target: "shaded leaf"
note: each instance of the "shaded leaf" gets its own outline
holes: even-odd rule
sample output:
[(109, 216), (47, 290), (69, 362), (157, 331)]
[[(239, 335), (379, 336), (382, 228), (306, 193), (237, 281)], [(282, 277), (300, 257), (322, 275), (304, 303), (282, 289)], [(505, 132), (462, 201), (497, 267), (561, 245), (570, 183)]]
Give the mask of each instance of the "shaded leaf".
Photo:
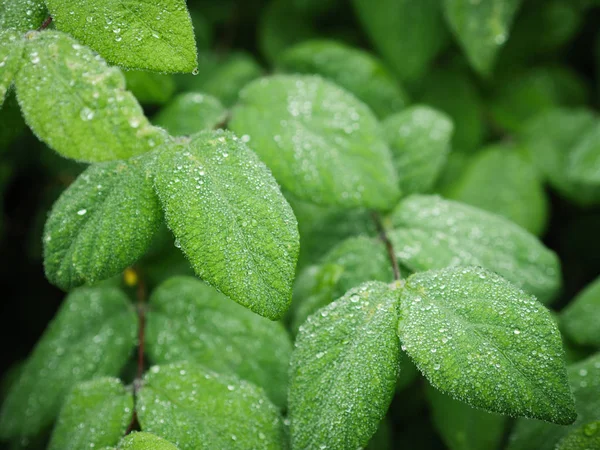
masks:
[(127, 89), (132, 92), (139, 102), (153, 104), (164, 104), (172, 97), (176, 89), (176, 85), (172, 75), (162, 74), (144, 71), (124, 71)]
[(392, 153), (395, 167), (398, 174), (400, 190), (405, 194), (430, 191), (446, 161), (454, 126), (448, 116), (427, 106), (413, 106), (405, 110), (387, 118), (383, 123), (384, 132)]
[(137, 326), (135, 313), (127, 297), (118, 289), (110, 287), (96, 287), (76, 289), (67, 297), (56, 316), (50, 324), (28, 359), (19, 378), (13, 386), (3, 404), (0, 416), (0, 435), (4, 438), (33, 435), (50, 424), (58, 413), (65, 397), (76, 383), (103, 376), (116, 376), (128, 359), (134, 346)]
[(594, 126), (584, 134), (572, 150), (569, 155), (568, 162), (568, 176), (576, 182), (588, 184), (600, 190), (600, 120)]
[(312, 315), (300, 329), (292, 356), (289, 400), (292, 448), (296, 449), (325, 447), (332, 448), (358, 448), (366, 445), (376, 431), (388, 408), (394, 394), (399, 362), (399, 343), (395, 331), (397, 322), (396, 307), (398, 293), (383, 282), (369, 282), (347, 292), (343, 297)]
[(22, 61), (24, 42), (20, 34), (14, 31), (0, 29), (0, 107), (2, 107), (6, 94), (12, 84), (16, 74), (20, 68)]
[(287, 393), (288, 364), (292, 348), (286, 331), (280, 323), (272, 322), (249, 311), (200, 281), (190, 277), (173, 277), (154, 290), (149, 302), (151, 309), (147, 314), (146, 347), (150, 358), (154, 363), (161, 364), (186, 360), (200, 364), (219, 373), (236, 375), (261, 387), (266, 391), (273, 403), (280, 407), (285, 406)]
[(129, 68), (144, 69), (162, 72), (191, 72), (196, 68), (197, 62), (195, 40), (191, 20), (184, 0), (158, 0), (151, 2), (124, 2), (120, 0), (45, 0), (57, 28), (70, 34), (83, 43), (90, 46), (111, 63)]
[(153, 120), (155, 124), (164, 128), (172, 135), (177, 136), (191, 135), (202, 130), (212, 129), (223, 123), (227, 117), (227, 112), (219, 100), (211, 96), (196, 92), (191, 92), (178, 95), (155, 116)]
[(597, 420), (584, 425), (571, 432), (563, 439), (558, 443), (556, 449), (559, 450), (590, 450), (600, 448), (600, 421)]
[(118, 274), (141, 258), (151, 244), (152, 239), (160, 224), (162, 216), (158, 199), (152, 187), (152, 183), (144, 158), (134, 158), (127, 161), (113, 161), (90, 166), (63, 193), (54, 205), (45, 225), (44, 234), (44, 267), (47, 278), (54, 284), (66, 290), (85, 283), (91, 284)]
[(131, 389), (127, 389), (117, 378), (100, 378), (76, 385), (66, 398), (54, 429), (49, 446), (49, 450), (78, 450), (84, 448), (99, 448), (116, 444), (124, 434), (132, 417), (134, 404)]
[(568, 383), (560, 334), (549, 312), (536, 300), (497, 275), (480, 268), (449, 268), (444, 270), (419, 273), (408, 278), (401, 297), (401, 319), (398, 330), (403, 347), (433, 386), (457, 399), (476, 407), (508, 415), (532, 417), (561, 424), (572, 424), (577, 416)]
[(258, 448), (268, 450), (278, 450), (282, 448), (284, 440), (283, 424), (277, 409), (269, 400), (263, 390), (252, 384), (232, 376), (223, 375), (208, 370), (198, 365), (184, 362), (161, 366), (153, 366), (143, 379), (143, 384), (138, 396), (138, 416), (142, 429), (155, 433), (174, 443), (182, 450), (195, 450), (220, 448), (232, 450)]
[(197, 275), (239, 303), (257, 313), (274, 320), (281, 317), (289, 305), (299, 243), (299, 239), (295, 217), (267, 168), (243, 142), (230, 132), (206, 131), (195, 135), (188, 142), (175, 143), (162, 150), (155, 165), (155, 187), (164, 209), (167, 224), (174, 234), (180, 247), (191, 263)]
[(560, 314), (560, 323), (561, 329), (568, 338), (580, 345), (586, 345), (600, 348), (600, 276), (589, 285), (572, 300)]
[(145, 432), (134, 432), (124, 437), (118, 445), (117, 450), (178, 450), (178, 447), (164, 439), (158, 436)]
[(369, 108), (349, 93), (330, 82), (317, 76), (295, 75), (276, 75), (256, 81), (248, 85), (240, 94), (241, 102), (234, 110), (229, 126), (236, 133), (249, 135), (249, 145), (269, 167), (283, 187), (299, 198), (319, 204), (352, 207), (362, 206), (383, 209), (390, 208), (399, 195), (390, 153), (381, 135), (381, 129)]
[(0, 29), (13, 29), (20, 32), (24, 32), (36, 29), (41, 25), (48, 14), (43, 0), (3, 0), (0, 4)]
[(408, 198), (400, 203), (391, 216), (394, 231), (390, 232), (390, 237), (399, 261), (415, 272), (452, 266), (480, 266), (497, 273), (527, 292), (536, 296), (542, 303), (548, 303), (553, 299), (561, 284), (560, 263), (555, 253), (548, 249), (534, 236), (515, 224), (499, 216), (467, 205), (433, 196), (416, 195)]
[[(117, 68), (110, 67), (88, 48), (80, 45), (68, 35), (53, 30), (30, 34), (25, 45), (25, 60), (15, 81), (20, 106), (27, 123), (40, 139), (64, 156), (88, 162), (121, 159), (146, 152), (166, 138), (162, 130), (151, 126), (133, 95), (125, 89), (124, 77)], [(53, 95), (40, 96), (39, 92), (47, 92)]]

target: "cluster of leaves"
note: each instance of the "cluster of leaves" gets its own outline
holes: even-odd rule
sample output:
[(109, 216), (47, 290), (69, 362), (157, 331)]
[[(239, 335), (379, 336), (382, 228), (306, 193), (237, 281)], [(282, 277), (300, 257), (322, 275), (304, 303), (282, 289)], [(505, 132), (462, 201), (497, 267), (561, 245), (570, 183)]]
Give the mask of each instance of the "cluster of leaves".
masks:
[[(506, 434), (506, 415), (518, 417), (507, 444), (509, 449), (581, 449), (598, 444), (600, 425), (600, 280), (596, 280), (556, 316), (547, 309), (561, 292), (561, 261), (539, 238), (548, 226), (549, 204), (545, 185), (582, 208), (600, 204), (600, 120), (587, 104), (588, 88), (576, 72), (552, 60), (575, 36), (594, 2), (491, 0), (352, 1), (352, 12), (335, 0), (272, 0), (261, 13), (257, 45), (277, 73), (265, 76), (260, 65), (245, 52), (223, 59), (208, 51), (211, 31), (222, 15), (238, 16), (237, 2), (187, 4), (184, 0), (140, 2), (65, 0), (7, 0), (0, 8), (0, 117), (18, 124), (18, 111), (37, 138), (65, 158), (78, 161), (74, 179), (53, 205), (42, 232), (44, 270), (48, 280), (69, 294), (28, 359), (12, 374), (0, 414), (0, 436), (17, 448), (34, 447), (50, 429), (49, 449), (222, 449), (388, 448), (386, 415), (395, 395), (423, 389), (435, 428), (450, 449), (497, 449)], [(361, 50), (344, 31), (320, 33), (317, 25), (342, 9), (355, 16), (374, 52)], [(0, 134), (0, 146), (14, 139), (19, 126)], [(141, 105), (162, 105), (150, 120)], [(573, 354), (566, 363), (563, 334)], [(137, 287), (137, 305), (129, 299), (130, 287)]]

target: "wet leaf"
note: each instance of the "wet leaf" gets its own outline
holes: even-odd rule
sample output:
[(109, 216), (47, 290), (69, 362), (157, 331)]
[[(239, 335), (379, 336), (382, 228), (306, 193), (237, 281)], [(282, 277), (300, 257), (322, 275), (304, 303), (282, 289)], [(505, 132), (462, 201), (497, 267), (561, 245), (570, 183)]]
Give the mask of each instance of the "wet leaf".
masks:
[(68, 33), (83, 43), (90, 46), (112, 64), (130, 68), (151, 70), (161, 72), (192, 72), (197, 66), (195, 39), (190, 17), (184, 0), (158, 0), (151, 2), (124, 2), (120, 0), (45, 0), (51, 14), (58, 29)]
[(52, 423), (70, 389), (79, 382), (103, 376), (116, 376), (128, 359), (135, 344), (137, 320), (129, 299), (118, 289), (109, 287), (75, 289), (66, 299), (26, 362), (23, 371), (9, 392), (3, 404), (0, 416), (0, 434), (3, 439), (33, 435)]
[(348, 292), (341, 298), (312, 315), (300, 329), (292, 356), (289, 400), (292, 449), (315, 448), (357, 448), (365, 446), (375, 433), (388, 408), (394, 394), (399, 365), (399, 343), (395, 331), (397, 321), (396, 306), (399, 293), (382, 282), (368, 282)]
[(249, 145), (269, 167), (283, 187), (299, 198), (319, 204), (352, 207), (364, 206), (379, 209), (389, 209), (400, 194), (396, 186), (397, 178), (392, 164), (390, 152), (381, 136), (381, 129), (369, 108), (349, 93), (330, 82), (317, 76), (295, 75), (277, 75), (252, 82), (240, 94), (241, 102), (234, 110), (229, 126), (236, 133), (249, 136)]
[(19, 33), (13, 31), (0, 29), (0, 107), (2, 107), (6, 94), (12, 84), (16, 74), (20, 68), (22, 61), (24, 42)]
[(556, 449), (559, 450), (590, 450), (600, 448), (600, 421), (597, 420), (584, 425), (571, 432), (563, 439), (558, 443)]
[(200, 364), (219, 373), (236, 375), (261, 387), (266, 391), (273, 403), (280, 407), (285, 407), (287, 392), (288, 366), (292, 348), (290, 340), (282, 325), (259, 316), (232, 301), (201, 281), (190, 277), (172, 277), (153, 292), (149, 302), (151, 310), (147, 313), (146, 346), (149, 357), (154, 363), (161, 364), (186, 360)]
[(561, 329), (568, 338), (580, 345), (593, 346), (600, 349), (600, 277), (591, 283), (569, 303), (565, 309), (560, 314), (560, 321)]
[(401, 297), (401, 319), (398, 330), (403, 347), (432, 385), (447, 394), (472, 406), (503, 414), (536, 418), (564, 425), (573, 423), (577, 416), (568, 383), (560, 334), (549, 312), (537, 301), (499, 276), (484, 269), (467, 267), (425, 272), (412, 275), (407, 281)]
[(416, 195), (403, 200), (394, 211), (391, 217), (394, 230), (389, 234), (399, 261), (415, 272), (452, 266), (481, 266), (497, 273), (527, 292), (534, 295), (543, 303), (549, 303), (554, 297), (561, 285), (560, 263), (555, 253), (548, 249), (535, 237), (517, 225), (499, 216), (467, 205), (433, 196)]
[(37, 29), (41, 25), (48, 14), (43, 0), (3, 0), (0, 4), (0, 29), (12, 29), (21, 32)]
[(158, 436), (145, 432), (134, 432), (124, 437), (118, 445), (117, 450), (178, 450), (178, 447), (164, 439)]
[(203, 130), (213, 129), (226, 120), (227, 116), (227, 112), (219, 100), (211, 96), (198, 92), (191, 92), (178, 95), (172, 101), (159, 111), (153, 120), (155, 124), (164, 128), (172, 135), (177, 136), (183, 136), (193, 134)]
[(293, 212), (282, 195), (277, 184), (266, 167), (241, 139), (229, 132), (217, 131), (205, 131), (193, 136), (189, 142), (173, 144), (162, 150), (155, 165), (155, 187), (164, 209), (167, 224), (174, 234), (178, 245), (190, 261), (197, 275), (237, 302), (257, 313), (273, 320), (280, 318), (289, 305), (299, 244), (297, 225)]
[(66, 398), (54, 429), (49, 446), (49, 450), (78, 450), (84, 448), (101, 448), (105, 446), (115, 445), (125, 433), (133, 413), (133, 396), (131, 390), (126, 388), (117, 378), (101, 378), (76, 385)]
[[(54, 31), (45, 31), (29, 35), (25, 45), (24, 62), (15, 81), (20, 107), (29, 126), (40, 139), (64, 156), (88, 162), (122, 159), (146, 152), (166, 138), (163, 131), (150, 125), (137, 101), (130, 92), (126, 91), (124, 78), (119, 69), (110, 67), (88, 48), (83, 46), (66, 34)], [(40, 96), (40, 91), (53, 94)]]
[(263, 390), (252, 384), (232, 376), (223, 375), (208, 370), (198, 365), (185, 362), (152, 367), (143, 379), (143, 384), (138, 396), (138, 416), (142, 429), (155, 433), (174, 443), (182, 450), (197, 450), (221, 448), (230, 450), (256, 448), (268, 450), (280, 450), (283, 445), (284, 434), (282, 421), (277, 409), (269, 400)]

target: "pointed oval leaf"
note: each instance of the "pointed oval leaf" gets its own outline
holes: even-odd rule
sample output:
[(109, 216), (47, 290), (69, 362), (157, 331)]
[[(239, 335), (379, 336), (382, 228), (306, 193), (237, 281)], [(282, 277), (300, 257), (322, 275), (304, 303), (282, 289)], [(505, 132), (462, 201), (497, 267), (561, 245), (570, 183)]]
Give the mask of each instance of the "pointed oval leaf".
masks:
[(332, 81), (352, 93), (371, 108), (377, 116), (383, 118), (402, 109), (408, 102), (407, 95), (382, 62), (369, 53), (333, 40), (310, 40), (297, 45), (286, 50), (278, 60), (277, 66), (282, 70), (289, 73), (297, 73), (318, 74)]
[(221, 448), (230, 450), (257, 448), (268, 450), (280, 450), (283, 446), (284, 434), (283, 423), (277, 409), (270, 401), (263, 390), (252, 384), (234, 377), (216, 373), (195, 364), (185, 362), (152, 367), (143, 380), (143, 385), (139, 392), (137, 406), (138, 416), (142, 429), (155, 433), (174, 443), (182, 450), (197, 450)]
[(172, 277), (153, 292), (149, 302), (151, 309), (147, 315), (146, 346), (150, 359), (157, 364), (161, 364), (186, 360), (200, 364), (219, 373), (236, 375), (263, 388), (274, 403), (281, 408), (285, 407), (287, 392), (288, 365), (292, 349), (288, 335), (281, 323), (270, 321), (251, 312), (199, 280), (189, 277)]
[(398, 292), (381, 282), (368, 282), (348, 292), (341, 298), (312, 315), (300, 329), (292, 356), (289, 399), (292, 449), (319, 448), (345, 448), (352, 449), (364, 447), (375, 433), (388, 408), (394, 394), (398, 371), (400, 349), (396, 333)]
[(180, 136), (191, 135), (200, 131), (205, 130), (213, 129), (226, 120), (228, 113), (219, 100), (214, 97), (198, 92), (188, 92), (177, 96), (154, 117), (153, 123), (164, 128), (173, 136)]
[(54, 284), (66, 290), (84, 284), (91, 284), (118, 274), (141, 258), (151, 244), (152, 239), (160, 224), (162, 216), (158, 199), (154, 191), (144, 158), (134, 158), (127, 161), (114, 161), (92, 165), (77, 178), (55, 203), (46, 224), (44, 232), (44, 265), (47, 278)]
[(49, 450), (77, 450), (85, 448), (100, 448), (117, 444), (126, 431), (132, 417), (134, 405), (132, 390), (128, 389), (117, 378), (100, 378), (76, 385), (66, 398), (59, 415), (50, 440)]
[(484, 75), (488, 75), (492, 68), (497, 52), (506, 41), (508, 37), (514, 16), (519, 8), (522, 0), (487, 0), (483, 1), (461, 0), (443, 0), (443, 6), (446, 19), (473, 68)]
[(187, 9), (185, 0), (155, 0), (151, 2), (126, 2), (119, 0), (45, 0), (57, 28), (70, 34), (80, 41), (94, 49), (110, 63), (129, 68), (143, 69), (161, 72), (191, 72), (196, 68), (197, 62), (195, 39), (190, 16)]
[(559, 441), (580, 426), (596, 420), (600, 417), (600, 378), (600, 352), (568, 367), (569, 383), (574, 396), (578, 418), (576, 422), (567, 427), (529, 419), (519, 419), (513, 429), (506, 450), (554, 449)]
[(102, 376), (114, 376), (120, 372), (135, 345), (137, 322), (132, 306), (125, 294), (113, 287), (78, 288), (68, 296), (26, 362), (21, 374), (10, 390), (0, 412), (0, 437), (5, 438), (33, 435), (52, 422), (59, 410), (65, 397), (76, 383)]
[[(64, 156), (88, 162), (122, 159), (146, 152), (166, 138), (164, 131), (150, 125), (135, 97), (125, 89), (125, 80), (119, 69), (109, 66), (88, 48), (83, 46), (66, 34), (49, 30), (28, 35), (25, 47), (23, 64), (15, 80), (19, 103), (27, 123), (40, 139)], [(40, 96), (40, 92), (53, 94)]]
[(560, 334), (549, 312), (540, 303), (499, 276), (483, 269), (466, 267), (419, 273), (409, 277), (401, 296), (401, 319), (398, 330), (404, 348), (435, 388), (473, 406), (504, 414), (536, 418), (561, 424), (571, 424), (577, 417), (568, 383)]
[(421, 0), (417, 2), (409, 0), (354, 0), (353, 5), (359, 20), (364, 28), (373, 45), (396, 73), (404, 80), (414, 80), (424, 74), (430, 64), (445, 42), (447, 33), (444, 26), (441, 11), (440, 0)]
[(164, 439), (151, 433), (143, 432), (134, 432), (124, 437), (118, 445), (117, 450), (178, 450), (178, 447)]
[(133, 93), (140, 103), (145, 104), (150, 104), (161, 105), (169, 101), (174, 94), (177, 88), (173, 75), (137, 70), (132, 70), (123, 72), (125, 77), (127, 89)]
[(535, 237), (522, 228), (500, 216), (456, 202), (445, 200), (437, 196), (428, 196), (416, 195), (408, 198), (401, 202), (393, 213), (391, 219), (394, 229), (390, 235), (398, 259), (414, 272), (453, 266), (482, 266), (501, 275), (512, 283), (538, 298), (543, 303), (549, 303), (560, 288), (561, 282), (559, 261), (555, 253), (548, 249)]
[(398, 174), (400, 190), (405, 194), (431, 191), (446, 161), (453, 131), (453, 123), (447, 115), (427, 106), (413, 106), (389, 117), (383, 123), (383, 127), (386, 138), (392, 152), (395, 167)]
[(560, 315), (560, 321), (561, 329), (569, 339), (580, 345), (600, 348), (600, 277), (590, 284), (570, 302)]
[(6, 94), (12, 83), (22, 63), (24, 40), (20, 34), (12, 30), (0, 30), (0, 107), (2, 107)]
[(293, 212), (282, 195), (277, 184), (267, 168), (243, 142), (230, 132), (206, 131), (193, 136), (188, 142), (169, 145), (158, 157), (155, 166), (155, 187), (164, 209), (167, 224), (174, 234), (180, 247), (191, 263), (197, 275), (239, 303), (259, 314), (274, 320), (280, 318), (289, 305), (299, 244), (297, 225)]
[(600, 449), (600, 420), (596, 420), (583, 425), (571, 432), (556, 445), (556, 450), (585, 450)]
[(253, 82), (243, 89), (229, 125), (232, 130), (241, 135), (249, 135), (249, 145), (269, 167), (283, 187), (299, 198), (319, 204), (352, 207), (364, 206), (379, 209), (389, 209), (398, 197), (397, 178), (392, 163), (390, 152), (381, 136), (381, 129), (369, 108), (345, 90), (318, 76), (296, 75), (276, 75)]
[(48, 14), (44, 0), (3, 0), (0, 4), (0, 29), (13, 29), (20, 32), (24, 32), (36, 29), (41, 25)]

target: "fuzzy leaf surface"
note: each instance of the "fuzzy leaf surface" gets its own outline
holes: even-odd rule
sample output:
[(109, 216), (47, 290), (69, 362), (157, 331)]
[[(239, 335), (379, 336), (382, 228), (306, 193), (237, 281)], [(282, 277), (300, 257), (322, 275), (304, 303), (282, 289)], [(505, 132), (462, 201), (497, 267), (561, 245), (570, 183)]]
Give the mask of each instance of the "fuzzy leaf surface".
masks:
[(116, 450), (178, 450), (178, 447), (164, 439), (151, 433), (143, 432), (134, 432), (124, 437), (119, 444)]
[(2, 107), (6, 94), (12, 83), (22, 63), (24, 41), (20, 34), (11, 30), (0, 30), (0, 107)]
[(25, 32), (36, 29), (41, 25), (48, 14), (43, 0), (3, 0), (0, 4), (0, 29), (12, 29), (21, 32)]

